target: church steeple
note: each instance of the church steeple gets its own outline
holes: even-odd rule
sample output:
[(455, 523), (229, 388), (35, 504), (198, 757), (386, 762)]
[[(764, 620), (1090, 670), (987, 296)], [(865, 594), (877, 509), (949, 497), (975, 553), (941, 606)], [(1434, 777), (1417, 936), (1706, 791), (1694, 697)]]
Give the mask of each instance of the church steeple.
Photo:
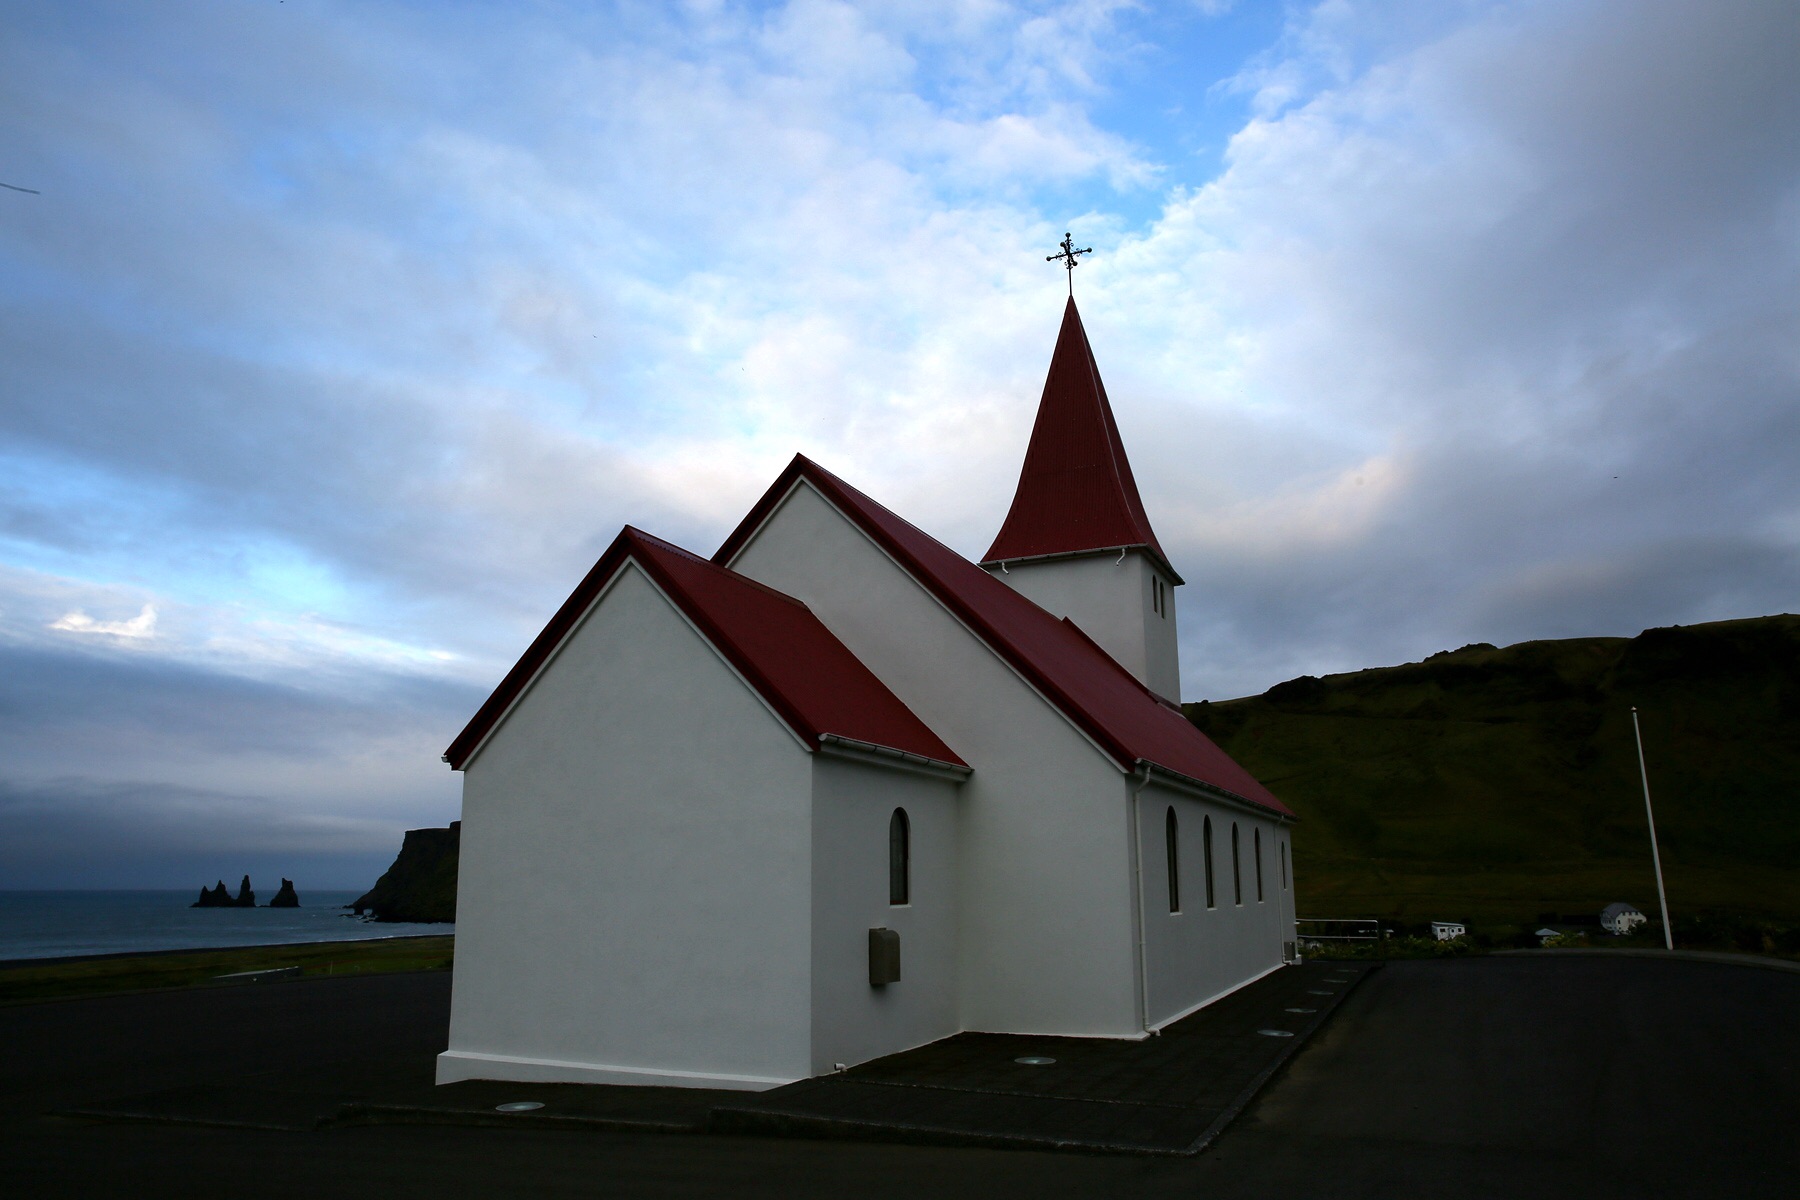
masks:
[(1056, 615), (1069, 619), (1155, 693), (1174, 701), (1180, 696), (1173, 588), (1183, 582), (1168, 562), (1148, 519), (1073, 298), (1068, 301), (1012, 506), (982, 565), (1016, 590)]
[(985, 556), (984, 565), (1044, 557), (1144, 548), (1167, 570), (1167, 561), (1147, 517), (1077, 308), (1071, 297), (1067, 304), (1014, 499), (1000, 531)]

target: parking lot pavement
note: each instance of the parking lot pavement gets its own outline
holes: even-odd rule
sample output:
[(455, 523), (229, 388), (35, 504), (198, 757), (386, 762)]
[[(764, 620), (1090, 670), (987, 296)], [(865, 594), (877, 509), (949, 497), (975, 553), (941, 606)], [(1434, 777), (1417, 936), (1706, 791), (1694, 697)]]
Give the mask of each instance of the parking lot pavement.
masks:
[(91, 1119), (302, 1131), (352, 1123), (398, 1123), (824, 1138), (1150, 1154), (1194, 1154), (1216, 1138), (1278, 1068), (1317, 1030), (1370, 968), (1363, 964), (1312, 963), (1276, 971), (1141, 1041), (967, 1033), (861, 1065), (848, 1071), (753, 1094), (678, 1088), (465, 1082), (438, 1088), (415, 1077), (396, 1087), (382, 1087), (380, 1067), (352, 1079), (293, 1068), (245, 1078), (191, 1082), (69, 1106), (64, 1114)]
[(1800, 1108), (1800, 975), (1735, 965), (1645, 957), (1529, 955), (1393, 963), (1370, 979), (1256, 1105), (1199, 1162), (1203, 1175), (1232, 1185), (1258, 1173), (1272, 1195), (1357, 1196), (1791, 1197), (1800, 1193), (1800, 1140), (1793, 1136)]
[(246, 1112), (274, 1093), (366, 1101), (425, 1087), (448, 1026), (448, 978), (429, 975), (276, 983), (251, 988), (122, 996), (0, 1008), (0, 1157), (8, 1196), (184, 1196), (213, 1191), (271, 1196), (554, 1195), (793, 1197), (827, 1196), (1134, 1197), (1791, 1197), (1800, 1174), (1800, 1022), (1800, 974), (1649, 958), (1499, 957), (1391, 964), (1368, 974), (1223, 1135), (1197, 1157), (1049, 1153), (1015, 1149), (584, 1130), (345, 1124), (302, 1130), (279, 1112), (262, 1129), (54, 1117), (51, 1113), (186, 1087), (244, 1096)]

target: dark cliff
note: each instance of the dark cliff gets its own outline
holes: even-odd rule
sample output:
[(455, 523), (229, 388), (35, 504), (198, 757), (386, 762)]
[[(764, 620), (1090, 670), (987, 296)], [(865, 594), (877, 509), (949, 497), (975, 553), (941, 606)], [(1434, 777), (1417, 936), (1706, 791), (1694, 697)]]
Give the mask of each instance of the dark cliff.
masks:
[(460, 820), (445, 828), (407, 830), (399, 856), (371, 889), (350, 906), (359, 914), (370, 913), (379, 922), (453, 922), (455, 918), (460, 831)]

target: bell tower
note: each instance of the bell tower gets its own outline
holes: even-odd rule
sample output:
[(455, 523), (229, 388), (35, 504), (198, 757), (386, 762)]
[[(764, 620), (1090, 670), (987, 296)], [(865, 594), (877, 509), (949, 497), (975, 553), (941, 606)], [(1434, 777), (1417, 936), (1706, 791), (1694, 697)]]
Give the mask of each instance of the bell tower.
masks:
[(1173, 588), (1184, 582), (1167, 561), (1145, 512), (1073, 297), (1069, 298), (1014, 499), (1000, 531), (981, 566), (1042, 607), (1070, 620), (1152, 691), (1169, 700), (1179, 702), (1179, 669)]

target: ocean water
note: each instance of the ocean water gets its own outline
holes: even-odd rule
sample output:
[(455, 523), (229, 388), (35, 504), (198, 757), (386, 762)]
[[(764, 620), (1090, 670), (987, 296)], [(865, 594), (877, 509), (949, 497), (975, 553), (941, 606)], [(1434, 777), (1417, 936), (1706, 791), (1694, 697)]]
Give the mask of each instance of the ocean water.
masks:
[[(361, 895), (356, 891), (298, 891), (301, 907), (289, 909), (192, 909), (198, 889), (180, 891), (148, 890), (72, 891), (0, 891), (0, 960), (231, 946), (372, 939), (423, 934), (452, 934), (454, 924), (373, 923), (357, 919), (343, 907)], [(277, 889), (271, 888), (257, 894), (264, 903)]]

